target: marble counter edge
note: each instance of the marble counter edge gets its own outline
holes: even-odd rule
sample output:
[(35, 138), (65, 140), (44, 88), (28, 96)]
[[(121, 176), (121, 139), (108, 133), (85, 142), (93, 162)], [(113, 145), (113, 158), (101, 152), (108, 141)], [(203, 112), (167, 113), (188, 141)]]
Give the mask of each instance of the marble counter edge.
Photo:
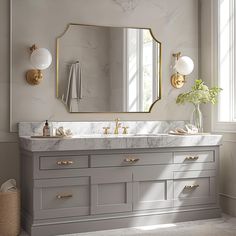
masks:
[(222, 145), (222, 135), (188, 135), (182, 136), (168, 135), (163, 136), (135, 137), (117, 137), (108, 138), (110, 137), (102, 138), (95, 137), (91, 138), (83, 138), (85, 137), (66, 139), (59, 138), (51, 139), (36, 139), (28, 137), (20, 137), (20, 147), (25, 150), (33, 152), (58, 151), (69, 151), (96, 150), (103, 150), (122, 149), (161, 148), (185, 147), (202, 146), (218, 146)]

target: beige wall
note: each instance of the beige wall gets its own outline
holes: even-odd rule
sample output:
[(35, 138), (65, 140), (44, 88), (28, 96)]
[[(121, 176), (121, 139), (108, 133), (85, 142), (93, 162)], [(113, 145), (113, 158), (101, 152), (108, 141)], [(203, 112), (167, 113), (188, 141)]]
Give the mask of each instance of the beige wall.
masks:
[[(134, 1), (138, 5), (131, 10), (125, 11), (115, 0), (100, 0), (99, 5), (97, 0), (28, 0), (13, 0), (13, 53), (14, 59), (13, 63), (12, 108), (12, 119), (13, 129), (16, 130), (16, 122), (23, 121), (64, 120), (70, 121), (89, 120), (112, 120), (118, 116), (124, 120), (172, 120), (189, 119), (192, 108), (191, 106), (179, 106), (175, 104), (175, 99), (180, 92), (189, 88), (194, 80), (189, 79), (183, 90), (177, 90), (171, 87), (169, 80), (171, 75), (172, 53), (179, 51), (193, 58), (195, 65), (195, 70), (191, 77), (198, 78), (198, 0), (140, 0)], [(162, 42), (162, 100), (155, 105), (151, 114), (68, 114), (62, 104), (55, 97), (55, 38), (62, 33), (68, 22), (78, 23), (123, 26), (151, 27), (156, 38)], [(0, 105), (0, 141), (9, 142), (0, 144), (0, 182), (10, 177), (18, 178), (19, 167), (18, 165), (19, 159), (16, 135), (9, 133), (9, 41), (9, 0), (0, 0)], [(34, 87), (29, 86), (24, 79), (25, 71), (30, 68), (29, 59), (27, 52), (27, 47), (34, 43), (49, 49), (53, 55), (53, 65), (44, 72), (45, 79), (41, 85)]]

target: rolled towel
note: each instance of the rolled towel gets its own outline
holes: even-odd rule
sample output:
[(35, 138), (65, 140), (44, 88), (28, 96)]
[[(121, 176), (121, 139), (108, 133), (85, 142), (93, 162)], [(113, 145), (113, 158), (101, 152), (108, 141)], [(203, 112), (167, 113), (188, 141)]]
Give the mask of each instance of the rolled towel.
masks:
[(1, 185), (0, 192), (15, 192), (17, 190), (16, 185), (16, 180), (14, 179), (10, 179), (8, 180)]
[(70, 129), (65, 129), (62, 127), (58, 127), (60, 128), (56, 129), (56, 136), (63, 137), (71, 137), (73, 135)]

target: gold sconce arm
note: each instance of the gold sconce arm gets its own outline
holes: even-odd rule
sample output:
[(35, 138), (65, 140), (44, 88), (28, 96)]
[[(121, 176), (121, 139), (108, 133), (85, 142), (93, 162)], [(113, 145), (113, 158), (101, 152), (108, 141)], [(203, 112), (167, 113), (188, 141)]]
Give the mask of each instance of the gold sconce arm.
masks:
[(29, 48), (31, 53), (37, 49), (37, 48), (36, 44), (34, 44)]

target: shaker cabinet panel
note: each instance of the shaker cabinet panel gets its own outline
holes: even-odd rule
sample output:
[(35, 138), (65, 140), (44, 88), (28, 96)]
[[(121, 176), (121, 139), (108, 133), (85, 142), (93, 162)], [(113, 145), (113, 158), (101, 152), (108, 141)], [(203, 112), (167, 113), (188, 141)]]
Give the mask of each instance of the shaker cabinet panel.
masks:
[(173, 181), (171, 180), (150, 180), (148, 181), (144, 181), (134, 182), (133, 187), (133, 196), (134, 210), (143, 210), (172, 207), (173, 205)]
[(194, 152), (188, 151), (190, 152), (175, 152), (174, 155), (174, 163), (186, 164), (199, 163), (206, 163), (213, 162), (215, 161), (214, 152), (212, 151), (202, 151)]
[(48, 170), (67, 169), (73, 169), (88, 168), (88, 156), (79, 156), (67, 155), (65, 156), (40, 156), (39, 159), (39, 168), (42, 170)]
[(195, 152), (190, 151), (188, 152), (175, 152), (174, 155), (174, 162), (176, 166), (176, 170), (181, 171), (186, 171), (207, 170), (214, 170), (216, 167), (216, 162), (215, 158), (214, 151), (193, 151)]
[(173, 206), (173, 171), (171, 165), (159, 165), (161, 166), (134, 167), (133, 177), (134, 181), (133, 186), (133, 194), (134, 210), (143, 210), (150, 209), (165, 208)]
[(216, 203), (216, 194), (215, 181), (215, 177), (212, 171), (197, 171), (193, 173), (191, 172), (183, 172), (177, 173), (179, 174), (174, 177), (179, 177), (174, 180), (174, 200), (175, 198), (174, 205), (177, 206), (185, 206), (192, 205), (194, 206), (200, 204), (207, 204)]
[(34, 196), (34, 205), (35, 219), (54, 218), (62, 216), (68, 216), (89, 215), (89, 198), (90, 194), (89, 183), (89, 177), (83, 177), (81, 178), (73, 178), (59, 179), (39, 180), (35, 181)]
[(133, 180), (135, 181), (154, 180), (162, 180), (173, 179), (173, 172), (174, 168), (173, 165), (155, 165), (151, 166), (146, 166), (134, 167), (133, 170)]
[[(112, 171), (108, 170), (101, 173), (97, 173), (92, 175), (91, 180), (91, 214), (95, 214), (112, 213), (132, 211), (132, 173), (125, 170), (119, 169), (119, 178), (116, 178), (116, 170)], [(111, 173), (114, 172), (114, 175)]]
[(171, 152), (168, 152), (164, 153), (145, 153), (115, 154), (111, 154), (95, 155), (91, 155), (91, 167), (113, 167), (118, 166), (116, 167), (123, 166), (131, 166), (150, 165), (167, 164), (171, 164), (172, 162), (172, 154)]

